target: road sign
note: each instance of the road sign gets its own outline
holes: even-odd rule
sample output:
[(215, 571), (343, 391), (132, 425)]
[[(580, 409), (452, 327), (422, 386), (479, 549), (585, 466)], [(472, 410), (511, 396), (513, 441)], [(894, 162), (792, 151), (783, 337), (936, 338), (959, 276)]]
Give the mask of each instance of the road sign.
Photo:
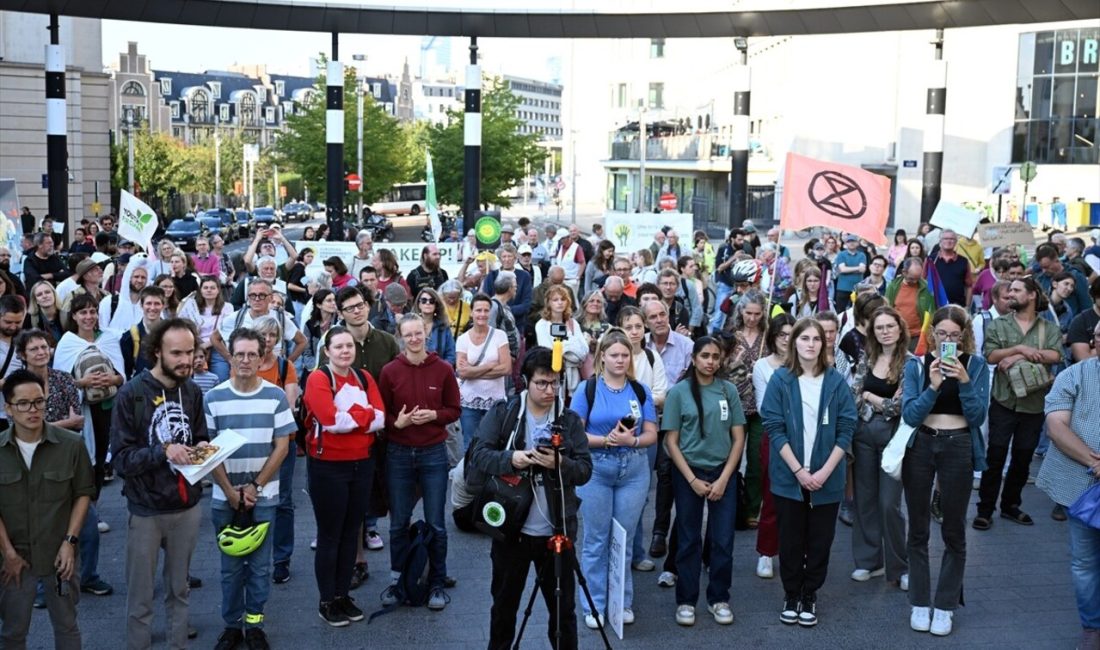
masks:
[(994, 166), (992, 169), (992, 194), (1011, 194), (1012, 176), (1013, 167), (1009, 166)]
[(666, 211), (673, 212), (677, 210), (678, 199), (676, 195), (672, 193), (663, 193), (659, 199), (659, 206), (662, 211)]
[(1023, 163), (1020, 167), (1020, 174), (1021, 180), (1028, 182), (1033, 181), (1037, 174), (1037, 164), (1031, 161)]
[(903, 160), (903, 168), (917, 168), (917, 160), (910, 159), (912, 160)]
[(100, 202), (97, 201), (92, 203), (91, 207), (94, 215), (98, 217), (101, 210), (102, 206)]
[(243, 153), (244, 161), (254, 163), (259, 161), (259, 145), (255, 144), (245, 143), (243, 146)]
[(355, 173), (351, 173), (346, 176), (347, 186), (349, 191), (358, 191), (361, 186), (361, 180), (359, 176)]

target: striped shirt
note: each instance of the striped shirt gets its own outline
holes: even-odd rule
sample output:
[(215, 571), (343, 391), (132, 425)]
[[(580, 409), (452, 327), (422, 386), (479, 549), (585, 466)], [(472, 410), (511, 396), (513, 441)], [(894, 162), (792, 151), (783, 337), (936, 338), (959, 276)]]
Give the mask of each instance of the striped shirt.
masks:
[[(206, 393), (204, 407), (207, 426), (212, 438), (223, 431), (229, 429), (246, 438), (246, 443), (226, 460), (223, 466), (232, 485), (244, 485), (254, 480), (263, 467), (272, 450), (275, 437), (292, 435), (296, 430), (293, 414), (282, 389), (266, 381), (262, 381), (259, 389), (250, 393), (238, 393), (229, 381), (225, 381)], [(258, 505), (276, 505), (279, 494), (279, 482), (277, 472), (264, 487), (262, 497), (257, 500)], [(212, 497), (216, 500), (226, 501), (226, 497), (215, 481)]]
[[(1050, 391), (1046, 396), (1045, 410), (1048, 415), (1060, 411), (1070, 411), (1070, 429), (1093, 451), (1100, 452), (1100, 392), (1094, 388), (1100, 384), (1100, 358), (1093, 357), (1077, 363), (1059, 373)], [(1066, 506), (1072, 505), (1083, 492), (1096, 483), (1096, 479), (1086, 472), (1086, 467), (1068, 457), (1058, 449), (1056, 445), (1051, 445), (1038, 474), (1036, 485), (1050, 496), (1054, 502)]]

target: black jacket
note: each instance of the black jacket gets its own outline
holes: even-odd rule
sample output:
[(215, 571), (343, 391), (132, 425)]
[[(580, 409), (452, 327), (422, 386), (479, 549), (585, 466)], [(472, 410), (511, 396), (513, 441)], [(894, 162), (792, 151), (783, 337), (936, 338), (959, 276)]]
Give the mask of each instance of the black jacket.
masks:
[[(519, 412), (520, 395), (515, 395), (510, 400), (496, 403), (484, 417), (467, 453), (465, 476), (468, 491), (472, 494), (480, 493), (487, 475), (502, 475), (513, 474), (517, 471), (511, 464), (513, 451), (526, 449), (526, 415)], [(561, 474), (565, 489), (565, 521), (567, 535), (575, 539), (577, 532), (577, 515), (579, 500), (576, 495), (575, 488), (588, 482), (592, 472), (592, 461), (582, 419), (571, 409), (564, 409), (561, 415), (563, 426), (563, 443), (561, 455)], [(515, 418), (520, 418), (519, 425), (513, 448), (504, 449), (515, 423)], [(556, 478), (551, 471), (545, 484), (547, 490), (558, 490)], [(554, 494), (547, 493), (549, 503), (559, 503)]]
[(193, 446), (199, 442), (209, 440), (200, 389), (190, 379), (174, 388), (166, 388), (146, 369), (124, 385), (115, 398), (111, 426), (111, 448), (114, 468), (124, 479), (123, 495), (127, 498), (130, 513), (140, 516), (149, 516), (186, 510), (198, 504), (202, 495), (202, 484), (192, 485), (169, 466), (163, 444), (169, 442)]

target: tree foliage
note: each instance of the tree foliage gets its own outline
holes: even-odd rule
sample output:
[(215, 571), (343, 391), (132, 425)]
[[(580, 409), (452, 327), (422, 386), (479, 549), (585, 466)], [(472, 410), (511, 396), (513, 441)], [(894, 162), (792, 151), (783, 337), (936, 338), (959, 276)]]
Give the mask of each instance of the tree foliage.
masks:
[[(539, 146), (537, 134), (521, 134), (518, 129), (525, 123), (515, 115), (520, 101), (500, 78), (490, 79), (482, 97), (482, 133), (480, 205), (511, 206), (511, 201), (505, 195), (507, 191), (523, 182), (527, 165), (540, 170), (546, 155), (545, 149)], [(461, 205), (463, 197), (464, 159), (464, 124), (462, 111), (452, 110), (448, 112), (448, 123), (431, 126), (427, 135), (432, 153), (438, 199), (441, 204)]]
[[(364, 203), (369, 203), (377, 200), (395, 184), (410, 180), (416, 174), (413, 168), (408, 130), (368, 93), (364, 98), (363, 121), (363, 182), (361, 192)], [(326, 78), (321, 74), (315, 85), (316, 91), (300, 113), (287, 116), (287, 130), (277, 141), (274, 148), (277, 162), (302, 176), (310, 187), (311, 196), (326, 201), (327, 183), (326, 106)], [(344, 91), (344, 167), (349, 173), (357, 170), (357, 140), (356, 69), (348, 66), (345, 70)], [(348, 202), (358, 201), (359, 193), (349, 192), (347, 198)]]

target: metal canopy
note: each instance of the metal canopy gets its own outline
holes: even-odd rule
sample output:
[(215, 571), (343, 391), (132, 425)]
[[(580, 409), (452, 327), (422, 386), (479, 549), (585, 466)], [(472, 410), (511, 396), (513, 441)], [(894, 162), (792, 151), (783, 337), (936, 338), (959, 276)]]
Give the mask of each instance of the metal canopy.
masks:
[(513, 38), (653, 38), (752, 37), (849, 33), (947, 28), (1100, 19), (1100, 3), (1095, 0), (969, 0), (904, 2), (897, 4), (812, 9), (686, 13), (605, 13), (541, 10), (527, 11), (457, 10), (442, 8), (402, 8), (350, 3), (342, 4), (296, 0), (0, 0), (0, 10), (106, 19), (233, 28), (398, 35), (424, 35)]

